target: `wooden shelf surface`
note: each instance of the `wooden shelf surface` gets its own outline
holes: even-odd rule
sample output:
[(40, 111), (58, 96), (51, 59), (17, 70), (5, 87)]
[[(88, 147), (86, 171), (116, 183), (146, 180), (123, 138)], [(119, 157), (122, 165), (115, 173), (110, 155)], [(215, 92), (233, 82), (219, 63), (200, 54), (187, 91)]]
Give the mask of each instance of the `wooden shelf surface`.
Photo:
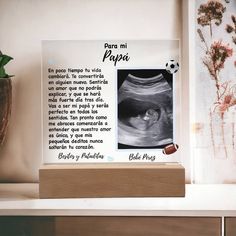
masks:
[(186, 197), (182, 198), (175, 197), (163, 198), (92, 198), (70, 199), (39, 199), (38, 192), (38, 184), (0, 184), (0, 215), (8, 215), (12, 216), (17, 215), (28, 216), (32, 215), (33, 216), (215, 216), (236, 217), (236, 185), (186, 185)]

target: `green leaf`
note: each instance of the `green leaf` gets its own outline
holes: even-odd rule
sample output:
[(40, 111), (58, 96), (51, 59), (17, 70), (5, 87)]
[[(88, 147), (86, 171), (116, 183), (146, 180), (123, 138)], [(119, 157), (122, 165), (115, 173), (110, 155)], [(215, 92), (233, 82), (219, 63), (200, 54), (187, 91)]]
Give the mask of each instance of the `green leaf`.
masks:
[(1, 56), (0, 54), (0, 67), (2, 67), (8, 63), (9, 61), (13, 59), (13, 58), (7, 55), (2, 54)]

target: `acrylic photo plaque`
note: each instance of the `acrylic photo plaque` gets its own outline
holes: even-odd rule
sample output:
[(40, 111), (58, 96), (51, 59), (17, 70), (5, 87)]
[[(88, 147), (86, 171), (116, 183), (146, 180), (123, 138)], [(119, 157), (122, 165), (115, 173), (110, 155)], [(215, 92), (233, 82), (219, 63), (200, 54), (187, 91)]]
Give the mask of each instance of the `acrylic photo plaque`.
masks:
[(163, 150), (166, 146), (179, 143), (179, 119), (180, 103), (179, 99), (180, 77), (180, 71), (167, 72), (168, 62), (172, 60), (179, 65), (179, 40), (121, 40), (117, 41), (109, 40), (89, 40), (85, 41), (42, 41), (42, 78), (43, 132), (43, 157), (45, 163), (114, 162), (176, 162), (180, 160), (179, 150), (170, 155), (163, 154)]

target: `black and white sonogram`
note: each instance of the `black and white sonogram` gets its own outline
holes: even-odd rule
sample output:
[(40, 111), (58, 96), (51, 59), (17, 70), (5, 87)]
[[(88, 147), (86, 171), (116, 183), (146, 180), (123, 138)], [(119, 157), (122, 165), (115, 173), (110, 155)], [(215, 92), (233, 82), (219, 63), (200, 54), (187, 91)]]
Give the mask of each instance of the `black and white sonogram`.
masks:
[(118, 147), (119, 149), (146, 148), (160, 148), (168, 144), (173, 142), (173, 103), (172, 80), (173, 77), (164, 70), (158, 69), (160, 70), (118, 70)]

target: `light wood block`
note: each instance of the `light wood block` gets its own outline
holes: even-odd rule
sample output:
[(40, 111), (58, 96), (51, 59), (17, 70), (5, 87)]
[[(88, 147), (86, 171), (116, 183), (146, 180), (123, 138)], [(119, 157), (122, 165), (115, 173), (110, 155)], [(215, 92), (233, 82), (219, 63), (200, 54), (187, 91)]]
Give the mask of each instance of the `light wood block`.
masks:
[(87, 164), (65, 165), (44, 165), (39, 171), (39, 192), (40, 198), (69, 198), (92, 197), (181, 197), (185, 196), (185, 170), (181, 165), (176, 163), (160, 164), (144, 164), (140, 163), (136, 164), (132, 163), (133, 164)]
[(236, 234), (236, 217), (229, 217), (225, 218), (225, 236), (235, 236)]
[(68, 236), (66, 235), (74, 236), (78, 235), (95, 236), (142, 236), (146, 235), (151, 236), (211, 236), (221, 236), (221, 219), (219, 218), (181, 217), (57, 217), (55, 224), (55, 231), (57, 236)]

